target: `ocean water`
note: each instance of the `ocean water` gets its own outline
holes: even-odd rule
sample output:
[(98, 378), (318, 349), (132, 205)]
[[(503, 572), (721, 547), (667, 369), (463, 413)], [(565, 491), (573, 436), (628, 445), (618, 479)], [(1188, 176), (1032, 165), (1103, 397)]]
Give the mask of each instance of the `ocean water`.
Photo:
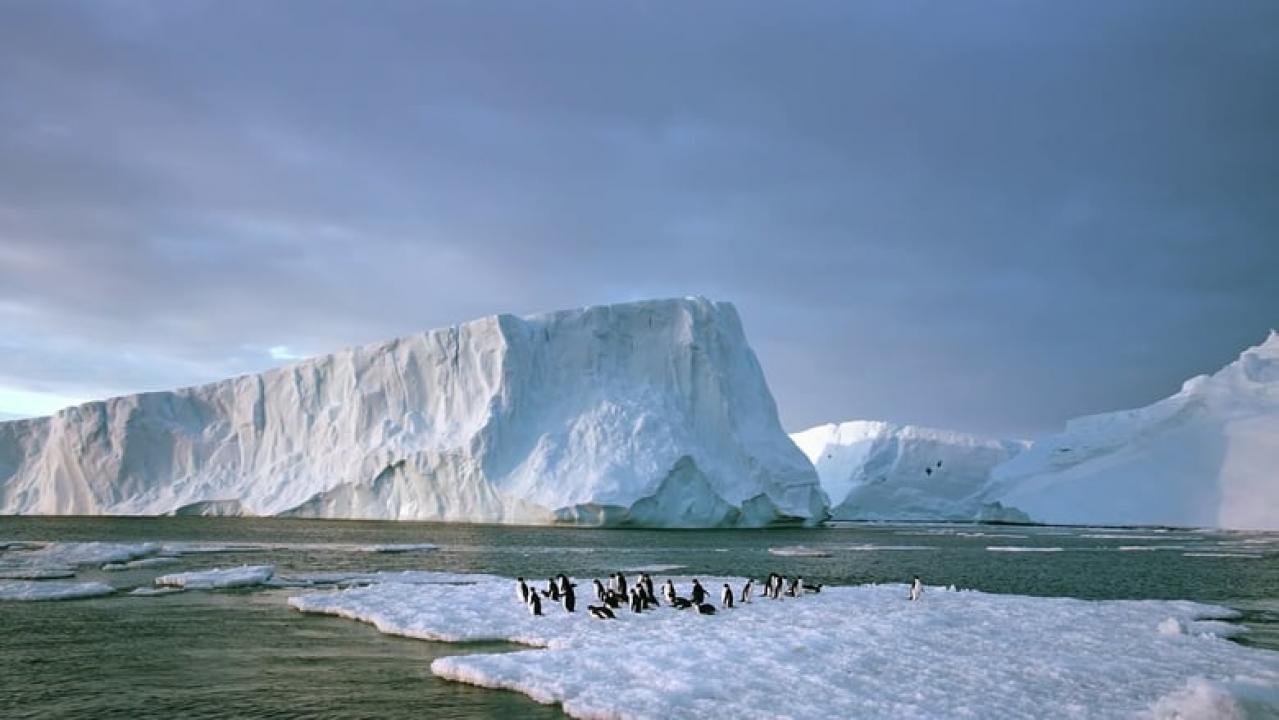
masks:
[[(586, 579), (648, 568), (658, 583), (665, 573), (762, 576), (774, 571), (828, 584), (905, 582), (917, 574), (929, 585), (952, 585), (991, 592), (1098, 599), (1188, 599), (1234, 607), (1248, 631), (1236, 641), (1279, 651), (1279, 534), (1186, 530), (895, 524), (852, 524), (810, 529), (754, 531), (666, 531), (521, 528), (378, 522), (215, 518), (0, 518), (0, 541), (189, 542), (238, 545), (234, 551), (187, 555), (173, 566), (117, 573), (81, 567), (76, 580), (101, 580), (123, 590), (150, 585), (156, 574), (249, 564), (273, 564), (278, 575), (314, 572), (418, 569), (493, 573), (542, 580), (560, 572)], [(502, 644), (443, 644), (385, 636), (363, 623), (297, 613), (286, 606), (286, 598), (306, 590), (262, 588), (138, 598), (122, 594), (86, 600), (32, 603), (0, 602), (0, 718), (122, 717), (265, 717), (403, 718), (563, 717), (557, 708), (538, 704), (521, 695), (441, 681), (429, 674), (430, 661), (439, 656), (504, 649)], [(367, 552), (367, 545), (436, 543), (438, 550), (400, 553)], [(0, 552), (0, 564), (22, 557), (23, 549)]]

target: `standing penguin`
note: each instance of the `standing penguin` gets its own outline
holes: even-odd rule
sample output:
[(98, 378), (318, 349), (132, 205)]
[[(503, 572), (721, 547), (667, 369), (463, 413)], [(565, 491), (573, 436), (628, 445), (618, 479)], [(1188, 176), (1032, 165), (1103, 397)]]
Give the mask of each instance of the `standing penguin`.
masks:
[(617, 592), (625, 598), (628, 596), (626, 579), (620, 571), (617, 575)]
[(774, 599), (780, 599), (781, 596), (784, 579), (780, 574), (775, 574), (773, 578), (772, 597)]
[(531, 592), (529, 595), (527, 604), (531, 615), (536, 616), (542, 616), (541, 599), (537, 592)]
[(672, 580), (668, 579), (663, 586), (663, 593), (668, 604), (674, 604), (676, 593)]
[(548, 579), (548, 589), (542, 593), (553, 601), (558, 602), (560, 597), (559, 585), (555, 578)]
[(918, 600), (922, 595), (924, 589), (920, 579), (916, 576), (914, 578), (909, 591), (909, 598), (912, 602)]
[(657, 604), (656, 597), (654, 591), (653, 582), (651, 577), (648, 573), (644, 573), (641, 578), (641, 584), (644, 585), (647, 598), (655, 605)]
[(693, 579), (692, 584), (693, 586), (690, 594), (690, 598), (694, 605), (700, 605), (704, 603), (706, 596), (706, 592), (697, 579)]
[(642, 590), (638, 587), (630, 595), (630, 608), (632, 612), (638, 614), (643, 612), (643, 597)]
[(742, 589), (740, 596), (740, 602), (745, 603), (750, 603), (753, 589), (753, 579), (748, 578), (748, 579)]
[(573, 613), (575, 609), (575, 604), (576, 600), (575, 596), (574, 585), (570, 582), (566, 576), (562, 576), (561, 593), (564, 609), (569, 613)]
[(606, 596), (604, 585), (597, 578), (593, 580), (594, 587), (598, 602), (603, 603)]
[(797, 576), (793, 582), (793, 594), (796, 598), (802, 596), (804, 592), (804, 585), (802, 577)]
[(528, 604), (529, 589), (523, 577), (517, 577), (517, 596), (522, 604)]
[(733, 608), (734, 596), (731, 588), (728, 583), (724, 583), (721, 598), (721, 606), (725, 608)]
[(786, 590), (786, 594), (792, 597), (796, 597), (797, 593), (796, 589), (798, 585), (798, 577), (797, 577), (790, 580)]

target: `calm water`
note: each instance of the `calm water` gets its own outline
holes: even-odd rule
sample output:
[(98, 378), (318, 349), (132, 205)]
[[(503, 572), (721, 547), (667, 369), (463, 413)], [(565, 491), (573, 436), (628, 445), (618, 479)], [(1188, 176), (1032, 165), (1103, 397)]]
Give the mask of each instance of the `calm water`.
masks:
[[(194, 541), (285, 544), (242, 552), (189, 555), (176, 566), (119, 573), (82, 569), (77, 580), (102, 580), (122, 589), (148, 585), (157, 573), (246, 564), (274, 564), (278, 575), (337, 570), (450, 570), (544, 577), (560, 572), (584, 578), (650, 565), (680, 566), (675, 574), (763, 575), (773, 570), (831, 584), (905, 581), (917, 573), (927, 582), (994, 592), (1101, 599), (1124, 598), (1192, 599), (1235, 607), (1249, 631), (1240, 642), (1279, 650), (1279, 533), (932, 525), (868, 525), (764, 531), (639, 531), (445, 526), (435, 524), (208, 518), (0, 518), (0, 541)], [(191, 592), (151, 598), (115, 597), (47, 603), (0, 603), (0, 716), (7, 718), (100, 717), (563, 717), (556, 708), (538, 705), (523, 696), (438, 681), (428, 672), (431, 660), (442, 655), (491, 651), (504, 646), (443, 644), (388, 637), (361, 623), (296, 613), (284, 601), (301, 590), (261, 589), (221, 592)], [(383, 554), (320, 545), (425, 543), (442, 546), (434, 552)], [(768, 550), (796, 546), (825, 551), (830, 557), (779, 557)], [(990, 546), (1040, 550), (1000, 552)]]

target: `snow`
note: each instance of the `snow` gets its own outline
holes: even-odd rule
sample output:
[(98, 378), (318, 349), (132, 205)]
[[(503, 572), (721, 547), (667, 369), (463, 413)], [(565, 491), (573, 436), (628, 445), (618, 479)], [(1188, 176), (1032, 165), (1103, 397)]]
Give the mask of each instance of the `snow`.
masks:
[(1025, 442), (991, 439), (960, 432), (874, 421), (853, 421), (817, 426), (790, 436), (815, 466), (824, 489), (830, 498), (833, 520), (903, 520), (920, 521), (1025, 520), (1024, 514), (991, 502), (985, 498), (991, 470), (1026, 448)]
[(673, 527), (742, 526), (820, 522), (827, 505), (814, 469), (780, 427), (776, 407), (734, 307), (700, 297), (591, 307), (524, 318), (501, 315), (318, 357), (270, 371), (192, 388), (119, 397), (66, 409), (51, 417), (0, 423), (0, 514), (161, 514), (179, 512), (532, 524), (558, 523)]
[(0, 580), (0, 601), (35, 601), (76, 599), (103, 596), (112, 594), (116, 591), (112, 586), (99, 582), (71, 582), (12, 580)]
[[(583, 718), (750, 717), (754, 716), (894, 718), (1130, 718), (1143, 713), (1162, 718), (1207, 707), (1263, 708), (1279, 712), (1279, 701), (1264, 705), (1279, 686), (1279, 653), (1245, 647), (1218, 637), (1237, 627), (1204, 619), (1233, 617), (1228, 609), (1181, 601), (1091, 601), (928, 589), (920, 602), (908, 602), (906, 585), (832, 587), (800, 598), (764, 599), (707, 617), (666, 607), (639, 615), (621, 611), (615, 621), (590, 619), (581, 593), (579, 612), (569, 615), (553, 603), (544, 603), (545, 617), (532, 617), (512, 598), (512, 581), (493, 581), (461, 586), (387, 584), (291, 597), (289, 604), (304, 612), (334, 615), (369, 623), (385, 633), (446, 642), (504, 640), (536, 647), (527, 651), (449, 656), (433, 661), (432, 672), (446, 679), (521, 692), (543, 703), (561, 703), (568, 714)], [(720, 585), (707, 584), (714, 600)]]
[(1065, 524), (1148, 525), (1253, 529), (1279, 529), (1279, 483), (1275, 482), (1279, 453), (1279, 333), (1272, 332), (1265, 342), (1242, 353), (1239, 358), (1212, 375), (1192, 378), (1174, 395), (1143, 408), (1091, 416), (1070, 421), (1062, 433), (1037, 441), (1031, 448), (993, 470), (991, 497), (1025, 511), (1035, 521)]
[(156, 586), (168, 586), (189, 589), (222, 589), (262, 585), (269, 581), (274, 573), (274, 567), (269, 565), (250, 566), (246, 565), (235, 568), (174, 573), (157, 577), (153, 580)]

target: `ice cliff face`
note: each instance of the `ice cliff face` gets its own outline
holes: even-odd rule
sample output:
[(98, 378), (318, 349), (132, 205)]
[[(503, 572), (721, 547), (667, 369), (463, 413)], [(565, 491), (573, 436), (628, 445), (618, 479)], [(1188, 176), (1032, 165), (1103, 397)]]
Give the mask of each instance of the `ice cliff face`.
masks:
[(854, 421), (815, 427), (790, 436), (816, 467), (823, 486), (832, 503), (832, 520), (892, 520), (1023, 521), (1027, 518), (1016, 510), (985, 499), (992, 469), (1024, 449), (1025, 443), (989, 439), (968, 434), (915, 426), (869, 421)]
[(556, 523), (658, 526), (750, 526), (821, 521), (827, 504), (813, 468), (782, 431), (769, 390), (732, 305), (698, 298), (594, 307), (525, 318), (503, 315), (324, 356), (279, 369), (192, 388), (122, 397), (66, 409), (51, 417), (0, 423), (0, 514), (251, 514), (533, 524)]
[(1244, 351), (1238, 359), (1211, 376), (1200, 376), (1187, 381), (1177, 394), (1144, 408), (1091, 416), (1070, 421), (1063, 433), (1036, 442), (1032, 448), (994, 471), (994, 496), (1027, 512), (1033, 520), (1054, 523), (1133, 524), (1222, 527), (1248, 529), (1279, 529), (1279, 334), (1272, 332), (1264, 343)]

